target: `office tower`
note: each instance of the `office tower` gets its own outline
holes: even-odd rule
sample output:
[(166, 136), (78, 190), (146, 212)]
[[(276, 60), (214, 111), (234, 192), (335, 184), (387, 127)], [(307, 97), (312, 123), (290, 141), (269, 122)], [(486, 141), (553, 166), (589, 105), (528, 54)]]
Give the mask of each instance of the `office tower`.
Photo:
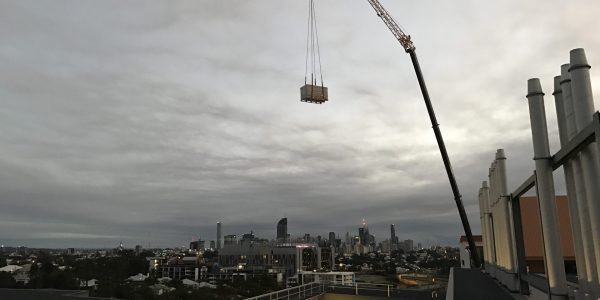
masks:
[(215, 241), (213, 240), (210, 241), (210, 247), (209, 245), (210, 249), (214, 250), (215, 248), (216, 250), (215, 246), (216, 248)]
[(335, 238), (336, 240), (335, 233), (333, 232), (329, 232), (329, 241), (330, 245), (334, 247), (336, 246), (335, 243)]
[(190, 241), (189, 249), (192, 250), (199, 250), (199, 241), (192, 241), (191, 243)]
[(281, 218), (277, 224), (277, 241), (285, 243), (287, 240), (288, 233), (287, 232), (287, 218)]
[(238, 244), (238, 239), (236, 235), (225, 235), (224, 238), (224, 248), (228, 245), (234, 245)]
[(404, 250), (407, 252), (413, 251), (414, 246), (413, 241), (414, 240), (408, 239), (406, 240), (404, 240)]
[(221, 249), (222, 245), (222, 224), (221, 222), (217, 222), (217, 237), (216, 250), (217, 250)]
[(366, 220), (364, 219), (363, 218), (362, 225), (364, 227), (359, 228), (359, 231), (360, 243), (364, 246), (371, 244), (373, 241), (374, 243), (374, 237), (373, 237), (370, 235)]
[(360, 244), (365, 245), (367, 243), (367, 239), (365, 233), (365, 228), (359, 228), (359, 236), (358, 234)]
[(390, 250), (397, 250), (398, 248), (398, 239), (396, 236), (395, 230), (395, 226), (396, 225), (392, 224), (390, 226), (391, 235), (390, 240)]
[(311, 242), (311, 240), (312, 240), (310, 235), (309, 233), (305, 233), (303, 240), (303, 241), (307, 243)]

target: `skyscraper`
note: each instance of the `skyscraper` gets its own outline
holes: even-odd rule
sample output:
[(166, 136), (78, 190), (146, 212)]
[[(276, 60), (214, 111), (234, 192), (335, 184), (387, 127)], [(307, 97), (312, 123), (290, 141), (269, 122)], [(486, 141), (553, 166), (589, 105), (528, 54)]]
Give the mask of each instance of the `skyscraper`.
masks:
[(364, 246), (366, 246), (375, 241), (373, 240), (372, 242), (372, 236), (370, 235), (367, 223), (365, 219), (363, 219), (362, 222), (362, 226), (359, 230), (360, 243)]
[(404, 239), (403, 245), (404, 243), (404, 247), (403, 247), (405, 252), (409, 252), (414, 250), (414, 244), (413, 240), (409, 239), (405, 240)]
[(222, 224), (221, 222), (217, 222), (217, 239), (216, 248), (217, 250), (221, 249), (222, 245), (223, 245), (222, 240)]
[(329, 232), (329, 242), (331, 246), (335, 247), (336, 245), (336, 241), (335, 241), (336, 239), (335, 232)]
[(365, 233), (365, 229), (366, 228), (362, 227), (358, 229), (359, 233), (359, 241), (361, 245), (366, 245), (367, 241), (367, 238)]
[(224, 248), (229, 245), (235, 245), (238, 243), (238, 239), (236, 235), (225, 235), (224, 238), (224, 242), (223, 246)]
[(397, 250), (398, 240), (395, 233), (395, 226), (396, 225), (392, 224), (390, 226), (391, 235), (390, 240), (390, 250)]
[(277, 241), (285, 243), (287, 240), (288, 233), (287, 228), (287, 218), (282, 218), (277, 224)]

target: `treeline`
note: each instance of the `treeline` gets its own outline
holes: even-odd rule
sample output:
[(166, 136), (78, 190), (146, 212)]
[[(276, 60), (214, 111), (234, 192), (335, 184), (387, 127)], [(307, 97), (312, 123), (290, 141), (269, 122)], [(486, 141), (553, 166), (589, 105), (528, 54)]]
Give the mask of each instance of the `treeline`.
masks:
[(149, 287), (152, 283), (152, 278), (143, 283), (132, 283), (124, 284), (117, 288), (112, 296), (123, 299), (146, 300), (195, 300), (200, 299), (213, 300), (233, 300), (246, 298), (260, 295), (274, 291), (280, 288), (276, 281), (276, 279), (270, 276), (260, 276), (252, 278), (246, 280), (240, 279), (233, 282), (230, 281), (219, 284), (216, 289), (206, 288), (193, 289), (182, 285), (180, 281), (176, 280), (171, 281), (168, 285), (176, 289), (161, 295), (155, 295), (153, 291)]
[[(16, 282), (11, 274), (4, 272), (0, 272), (0, 288), (21, 288), (40, 289), (45, 288), (71, 290), (80, 288), (80, 281), (86, 281), (92, 279), (96, 279), (108, 286), (116, 286), (132, 275), (140, 273), (147, 273), (148, 269), (148, 262), (145, 257), (154, 255), (150, 252), (146, 252), (136, 256), (133, 251), (126, 251), (119, 252), (119, 256), (111, 257), (102, 257), (78, 260), (74, 257), (70, 256), (61, 256), (53, 257), (46, 253), (42, 252), (38, 254), (37, 262), (32, 264), (29, 274), (30, 279), (28, 283), (24, 285)], [(63, 265), (63, 269), (58, 267)]]
[(127, 282), (126, 278), (139, 273), (146, 274), (148, 270), (148, 263), (146, 257), (155, 255), (151, 252), (142, 252), (139, 256), (130, 250), (125, 250), (112, 257), (100, 257), (85, 259), (78, 259), (73, 256), (64, 255), (60, 256), (51, 256), (46, 253), (38, 253), (37, 262), (32, 265), (29, 275), (31, 280), (25, 285), (17, 283), (11, 274), (4, 272), (0, 272), (0, 288), (60, 289), (65, 290), (81, 289), (80, 282), (94, 279), (98, 280), (98, 286), (90, 291), (90, 296), (111, 298), (140, 300), (144, 299), (153, 300), (184, 300), (201, 299), (232, 300), (255, 296), (274, 291), (280, 288), (275, 278), (271, 276), (257, 276), (247, 280), (239, 279), (234, 282), (224, 281), (217, 285), (216, 289), (206, 288), (194, 289), (184, 286), (180, 280), (173, 280), (166, 284), (175, 290), (165, 292), (161, 295), (156, 295), (150, 287), (158, 282), (154, 274), (143, 282)]

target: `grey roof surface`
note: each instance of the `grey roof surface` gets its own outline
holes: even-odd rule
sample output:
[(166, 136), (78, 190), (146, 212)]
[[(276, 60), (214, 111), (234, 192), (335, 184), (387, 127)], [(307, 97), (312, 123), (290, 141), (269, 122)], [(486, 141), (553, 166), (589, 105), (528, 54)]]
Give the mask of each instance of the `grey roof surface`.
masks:
[(479, 300), (483, 299), (488, 300), (515, 300), (508, 291), (500, 286), (490, 277), (485, 274), (481, 271), (476, 269), (466, 269), (454, 268), (454, 299), (467, 300)]
[(72, 300), (95, 299), (103, 299), (105, 298), (87, 297), (88, 291), (67, 290), (33, 289), (4, 289), (0, 288), (0, 299), (5, 300), (25, 300), (23, 299), (32, 300)]

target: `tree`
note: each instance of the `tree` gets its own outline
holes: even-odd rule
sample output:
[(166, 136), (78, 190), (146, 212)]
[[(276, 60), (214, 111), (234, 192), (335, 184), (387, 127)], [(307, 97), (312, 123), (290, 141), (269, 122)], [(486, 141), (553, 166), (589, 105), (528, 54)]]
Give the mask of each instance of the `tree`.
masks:
[(175, 278), (173, 279), (169, 282), (169, 285), (175, 288), (179, 288), (183, 286), (183, 284), (181, 280)]
[(218, 251), (212, 251), (208, 250), (203, 253), (202, 257), (206, 259), (213, 259), (218, 258)]
[(278, 289), (277, 281), (274, 277), (268, 276), (254, 276), (256, 277), (247, 278), (247, 280), (239, 279), (235, 281), (235, 286), (238, 290), (240, 294), (246, 296), (251, 297), (259, 295), (273, 291)]
[(0, 272), (0, 288), (13, 288), (17, 287), (17, 283), (16, 281), (10, 273), (6, 272)]
[(401, 255), (405, 253), (404, 252), (402, 249), (397, 249), (399, 250), (394, 250), (392, 251), (390, 256), (394, 258), (401, 258)]

